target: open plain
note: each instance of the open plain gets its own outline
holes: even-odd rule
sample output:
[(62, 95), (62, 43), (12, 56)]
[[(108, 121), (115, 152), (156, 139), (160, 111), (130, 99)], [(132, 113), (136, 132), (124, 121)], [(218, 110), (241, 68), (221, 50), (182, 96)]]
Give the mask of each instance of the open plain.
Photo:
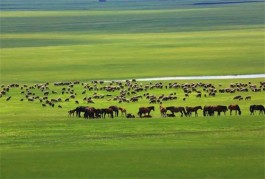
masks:
[[(104, 2), (78, 0), (38, 1), (28, 0), (20, 1), (16, 0), (12, 1), (2, 0), (0, 6), (1, 33), (0, 38), (0, 76), (1, 92), (14, 83), (20, 87), (11, 87), (0, 99), (0, 178), (7, 178), (264, 178), (264, 115), (257, 112), (252, 116), (248, 107), (254, 104), (264, 105), (264, 79), (194, 80), (184, 80), (132, 82), (133, 85), (144, 86), (162, 83), (164, 87), (143, 90), (134, 93), (122, 82), (123, 89), (107, 91), (105, 86), (118, 87), (117, 79), (130, 80), (138, 78), (180, 76), (232, 75), (245, 74), (264, 74), (264, 1), (235, 1), (228, 3), (216, 0), (199, 2), (194, 0), (150, 1), (124, 1), (116, 0)], [(238, 104), (242, 111), (241, 115), (230, 114), (229, 109), (225, 115), (203, 116), (203, 110), (198, 110), (198, 117), (181, 116), (177, 112), (175, 117), (161, 117), (159, 106), (183, 106), (230, 105)], [(98, 108), (107, 108), (112, 105), (120, 106), (137, 117), (129, 120), (124, 116), (89, 119), (68, 116), (68, 111), (80, 106), (88, 106)], [(216, 90), (215, 95), (210, 95), (209, 90), (201, 86), (196, 86), (196, 91), (185, 93), (182, 85), (191, 85), (196, 83), (212, 84)], [(141, 106), (154, 106), (156, 110), (151, 112), (152, 118), (141, 118), (136, 114)], [(39, 99), (46, 96), (37, 86), (46, 84), (50, 88), (43, 91), (49, 92), (48, 100), (61, 98), (62, 101), (54, 102), (54, 107)], [(157, 96), (176, 96), (173, 100), (161, 101), (151, 104), (146, 94)], [(62, 93), (64, 86), (66, 90), (70, 85), (54, 86), (54, 82), (75, 82), (81, 82), (70, 87), (69, 93)], [(88, 85), (94, 87), (93, 80), (104, 80), (115, 81), (95, 85), (99, 88), (84, 88)], [(126, 89), (125, 97), (129, 102), (113, 99)], [(240, 91), (230, 85), (246, 84), (247, 91)], [(221, 93), (219, 89), (234, 88), (234, 92)], [(142, 96), (137, 103), (129, 100), (134, 96)], [(171, 82), (181, 86), (169, 88)], [(68, 101), (72, 89), (75, 96)], [(92, 99), (94, 103), (87, 103), (86, 97)], [(245, 100), (246, 96), (251, 96), (251, 100)], [(200, 90), (202, 97), (196, 97)], [(96, 94), (105, 98), (95, 98)], [(240, 95), (243, 99), (233, 99)], [(251, 90), (254, 84), (257, 90)]]

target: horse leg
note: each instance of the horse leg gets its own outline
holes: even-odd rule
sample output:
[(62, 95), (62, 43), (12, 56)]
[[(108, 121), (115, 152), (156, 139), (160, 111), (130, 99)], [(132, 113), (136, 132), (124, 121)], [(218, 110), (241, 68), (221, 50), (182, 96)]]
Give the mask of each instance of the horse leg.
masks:
[(183, 117), (183, 113), (184, 112), (180, 111), (181, 115), (181, 117)]

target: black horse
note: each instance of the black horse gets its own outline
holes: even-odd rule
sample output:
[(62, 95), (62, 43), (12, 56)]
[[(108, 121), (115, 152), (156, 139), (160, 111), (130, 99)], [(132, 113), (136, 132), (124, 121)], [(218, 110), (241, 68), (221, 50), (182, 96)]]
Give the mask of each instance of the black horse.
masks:
[(173, 116), (176, 111), (176, 113), (179, 112), (181, 113), (181, 117), (183, 117), (183, 113), (186, 117), (187, 116), (187, 112), (186, 112), (184, 107), (178, 106), (180, 107), (170, 106), (171, 107), (166, 107), (167, 112), (169, 110), (172, 114)]
[(146, 115), (147, 113), (147, 116), (150, 116), (150, 113), (152, 110), (155, 111), (155, 107), (154, 106), (150, 106), (148, 107), (140, 107), (138, 113), (138, 114), (142, 119), (142, 114)]
[(254, 114), (256, 110), (259, 111), (259, 114), (265, 114), (265, 109), (263, 105), (251, 105), (250, 108), (250, 114), (253, 115), (254, 115)]
[(75, 109), (76, 113), (76, 117), (80, 117), (79, 118), (81, 117), (81, 112), (86, 112), (87, 109), (85, 109), (89, 107), (87, 106), (80, 106)]

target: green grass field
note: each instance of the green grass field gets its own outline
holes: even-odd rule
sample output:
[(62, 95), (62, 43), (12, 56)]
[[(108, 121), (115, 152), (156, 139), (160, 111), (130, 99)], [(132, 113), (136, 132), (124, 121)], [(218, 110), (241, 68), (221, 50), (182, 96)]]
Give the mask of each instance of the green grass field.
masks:
[[(89, 83), (93, 80), (107, 80), (173, 76), (220, 75), (243, 74), (264, 74), (264, 1), (238, 1), (234, 3), (220, 3), (216, 0), (200, 2), (196, 0), (148, 1), (112, 0), (102, 4), (92, 0), (49, 0), (45, 1), (33, 0), (14, 1), (2, 0), (0, 4), (0, 84), (6, 86), (12, 83), (27, 84), (50, 82), (50, 89), (60, 92), (61, 87), (53, 87), (52, 82), (77, 80)], [(156, 89), (148, 92), (155, 95), (176, 93), (178, 100), (163, 102), (163, 106), (227, 105), (237, 103), (242, 109), (242, 116), (229, 115), (229, 111), (225, 116), (203, 117), (201, 110), (198, 117), (180, 117), (178, 113), (175, 118), (161, 118), (157, 103), (151, 119), (127, 119), (123, 117), (89, 120), (81, 118), (67, 118), (67, 111), (78, 106), (74, 101), (57, 103), (55, 108), (49, 107), (43, 108), (39, 102), (20, 101), (24, 96), (19, 88), (12, 88), (8, 94), (0, 99), (0, 178), (209, 178), (265, 178), (264, 131), (264, 115), (250, 116), (249, 106), (253, 104), (265, 104), (264, 92), (237, 92), (233, 94), (223, 94), (217, 93), (216, 97), (196, 98), (194, 92), (183, 102), (184, 94), (181, 89)], [(120, 92), (112, 92), (113, 97), (95, 100), (94, 107), (101, 108), (116, 105), (124, 107), (131, 113), (136, 114), (140, 106), (150, 106), (145, 98), (137, 103), (120, 103), (110, 100)], [(201, 80), (202, 82), (214, 84), (218, 89), (228, 87), (230, 83), (240, 82), (258, 84), (265, 79), (234, 79), (230, 80)], [(81, 84), (74, 87), (80, 105), (84, 105)], [(251, 101), (237, 101), (232, 98), (237, 95), (251, 95)], [(70, 95), (60, 94), (49, 95), (50, 99), (60, 97), (64, 99)], [(39, 90), (32, 90), (38, 95), (43, 95)], [(95, 91), (89, 91), (86, 95), (91, 96)], [(11, 101), (6, 101), (7, 96), (12, 96)], [(182, 83), (199, 81), (176, 81)], [(97, 93), (107, 95), (104, 90)], [(59, 103), (64, 108), (58, 109)]]
[(191, 1), (189, 6), (183, 6), (182, 1), (176, 1), (177, 8), (165, 8), (150, 10), (146, 9), (136, 10), (126, 10), (122, 9), (114, 10), (94, 10), (22, 11), (1, 11), (1, 83), (18, 82), (39, 82), (67, 80), (122, 79), (147, 77), (168, 76), (215, 75), (264, 73), (264, 16), (263, 2), (233, 5), (205, 6), (196, 6), (191, 4), (196, 1)]
[[(196, 98), (194, 92), (185, 101), (181, 100), (184, 96), (182, 89), (157, 89), (147, 91), (157, 96), (176, 92), (177, 100), (163, 102), (163, 106), (172, 106), (220, 105), (239, 104), (242, 111), (242, 116), (230, 116), (228, 111), (226, 116), (203, 117), (201, 110), (198, 117), (182, 117), (177, 113), (175, 118), (160, 118), (159, 104), (155, 104), (156, 111), (150, 114), (155, 118), (149, 119), (137, 118), (128, 120), (124, 117), (88, 120), (81, 118), (67, 118), (67, 111), (81, 105), (88, 105), (82, 101), (84, 96), (91, 96), (95, 92), (91, 91), (82, 96), (83, 89), (80, 84), (73, 87), (77, 94), (76, 99), (69, 102), (56, 103), (55, 108), (49, 107), (43, 108), (39, 102), (20, 101), (24, 97), (18, 88), (12, 88), (7, 96), (12, 96), (11, 100), (7, 102), (5, 97), (0, 98), (1, 130), (1, 177), (6, 178), (62, 178), (104, 178), (184, 178), (188, 177), (195, 178), (262, 178), (264, 174), (264, 115), (250, 116), (249, 109), (250, 104), (264, 104), (264, 92), (238, 92), (234, 94), (223, 94), (217, 93), (216, 97)], [(120, 103), (110, 100), (114, 97), (95, 100), (93, 107), (102, 108), (112, 105), (122, 106), (130, 113), (136, 114), (139, 106), (149, 106), (148, 99), (143, 99), (136, 103)], [(203, 82), (210, 82), (219, 89), (229, 87), (230, 83), (240, 82), (245, 83), (250, 82), (257, 84), (264, 79), (244, 80), (204, 80)], [(232, 98), (237, 95), (247, 96), (251, 95), (252, 99), (248, 101), (237, 101)], [(56, 98), (60, 97), (64, 99), (70, 95), (52, 94), (49, 98)], [(62, 87), (55, 87), (50, 83), (50, 90), (60, 91)], [(43, 94), (38, 90), (31, 90), (38, 95)], [(104, 91), (97, 91), (98, 94), (110, 94)], [(79, 105), (75, 104), (75, 100), (81, 101)], [(62, 109), (57, 108), (58, 104), (63, 105)], [(120, 92), (112, 92), (113, 97)], [(188, 81), (177, 81), (183, 83)], [(202, 87), (197, 89), (202, 91)], [(143, 91), (138, 95), (143, 95)], [(109, 85), (107, 83), (101, 86)], [(221, 83), (222, 87), (218, 87)]]

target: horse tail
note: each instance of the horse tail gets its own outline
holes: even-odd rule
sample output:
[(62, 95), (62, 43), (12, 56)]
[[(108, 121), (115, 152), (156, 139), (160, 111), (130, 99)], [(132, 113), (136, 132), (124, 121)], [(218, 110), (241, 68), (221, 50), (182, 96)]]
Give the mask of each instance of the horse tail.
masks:
[(240, 116), (242, 112), (241, 111), (239, 105), (237, 105), (238, 110), (239, 114)]

